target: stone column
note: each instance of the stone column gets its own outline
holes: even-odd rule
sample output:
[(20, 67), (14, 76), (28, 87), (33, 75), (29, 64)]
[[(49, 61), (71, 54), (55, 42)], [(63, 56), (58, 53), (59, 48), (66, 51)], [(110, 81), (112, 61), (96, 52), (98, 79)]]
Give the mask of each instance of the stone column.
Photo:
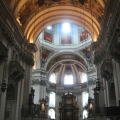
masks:
[(61, 112), (59, 112), (60, 105), (58, 104), (62, 101), (61, 96), (63, 94), (57, 93), (56, 94), (56, 99), (55, 104), (55, 108), (56, 120), (59, 120), (59, 116), (61, 119)]
[(21, 93), (20, 95), (21, 91), (21, 80), (18, 84), (17, 99), (16, 108), (16, 113), (15, 120), (18, 120), (19, 118), (18, 119), (19, 115), (19, 109), (20, 105), (19, 107), (20, 103), (19, 105), (20, 101), (20, 99)]
[(32, 66), (26, 65), (25, 68), (25, 73), (24, 86), (24, 90), (23, 101), (23, 105), (27, 105), (30, 91), (31, 87), (31, 78), (30, 77), (32, 76), (30, 76), (32, 68), (30, 67)]
[[(6, 80), (6, 83), (8, 83), (8, 74), (9, 66), (9, 62), (11, 59), (11, 49), (9, 49), (8, 56), (9, 54), (7, 61), (8, 62), (4, 61), (4, 63), (2, 63), (1, 67), (3, 68), (1, 70), (3, 71), (3, 75), (1, 71), (1, 74), (2, 78), (0, 78), (1, 79), (0, 82), (2, 85), (2, 81), (5, 80)], [(5, 112), (6, 98), (6, 89), (5, 92), (2, 92), (0, 88), (1, 93), (1, 97), (0, 100), (1, 98), (0, 105), (0, 120), (4, 120)], [(0, 87), (1, 89), (1, 85)]]
[(119, 85), (118, 80), (119, 82), (118, 78), (119, 79), (117, 75), (117, 70), (118, 70), (116, 66), (116, 61), (112, 60), (113, 66), (113, 76), (115, 88), (116, 98), (116, 103), (118, 107), (119, 103), (118, 101), (119, 99)]
[(95, 106), (95, 113), (99, 113), (100, 112), (99, 109), (99, 93), (98, 93), (96, 88), (94, 88), (94, 94)]

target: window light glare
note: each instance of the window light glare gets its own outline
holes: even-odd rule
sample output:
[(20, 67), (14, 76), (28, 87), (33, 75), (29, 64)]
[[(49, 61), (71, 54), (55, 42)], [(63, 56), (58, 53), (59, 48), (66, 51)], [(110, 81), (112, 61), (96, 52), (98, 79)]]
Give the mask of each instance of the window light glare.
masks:
[(82, 73), (81, 78), (81, 83), (87, 82), (87, 75), (84, 73)]
[(63, 23), (62, 26), (62, 32), (67, 33), (71, 32), (70, 31), (70, 24), (68, 23)]
[(56, 83), (56, 74), (52, 73), (50, 77), (49, 81), (53, 83)]
[(48, 26), (47, 28), (48, 30), (52, 30), (52, 26)]

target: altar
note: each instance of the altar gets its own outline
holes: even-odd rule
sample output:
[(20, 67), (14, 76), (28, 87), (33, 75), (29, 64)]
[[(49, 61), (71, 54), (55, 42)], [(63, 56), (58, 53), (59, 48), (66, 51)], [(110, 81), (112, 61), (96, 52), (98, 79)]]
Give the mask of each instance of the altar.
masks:
[(78, 120), (78, 110), (79, 112), (78, 102), (76, 100), (76, 96), (75, 96), (72, 94), (68, 92), (68, 93), (63, 95), (61, 98), (62, 98), (62, 102), (59, 103), (59, 108), (60, 116), (60, 120)]

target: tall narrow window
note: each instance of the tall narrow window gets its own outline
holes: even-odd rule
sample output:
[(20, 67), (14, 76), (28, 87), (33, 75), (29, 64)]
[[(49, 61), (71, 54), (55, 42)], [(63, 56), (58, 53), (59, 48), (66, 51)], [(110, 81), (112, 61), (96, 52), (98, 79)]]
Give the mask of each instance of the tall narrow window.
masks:
[(69, 33), (70, 31), (70, 24), (68, 23), (63, 23), (62, 26), (62, 32), (65, 33)]
[(81, 83), (87, 82), (87, 75), (84, 73), (82, 73), (81, 78)]
[(82, 98), (83, 106), (84, 108), (88, 103), (88, 93), (87, 92), (83, 92), (82, 94)]
[(50, 77), (49, 81), (53, 83), (56, 83), (56, 74), (54, 73), (52, 73)]
[(49, 106), (51, 107), (55, 107), (55, 94), (56, 93), (52, 92), (50, 94)]
[(73, 84), (73, 75), (65, 75), (64, 78), (64, 84)]

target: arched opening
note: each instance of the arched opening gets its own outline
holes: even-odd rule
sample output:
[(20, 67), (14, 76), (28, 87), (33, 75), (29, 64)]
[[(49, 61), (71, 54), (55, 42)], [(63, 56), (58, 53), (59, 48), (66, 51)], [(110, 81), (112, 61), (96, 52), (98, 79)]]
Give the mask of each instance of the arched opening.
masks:
[(55, 119), (55, 111), (52, 109), (51, 108), (48, 112), (48, 116), (49, 115), (51, 119)]
[(56, 74), (54, 73), (53, 72), (50, 76), (49, 81), (52, 83), (56, 83)]
[(7, 90), (7, 94), (6, 99), (9, 100), (15, 100), (15, 88), (13, 84), (9, 84)]
[(73, 84), (73, 75), (69, 74), (66, 74), (64, 77), (64, 83), (65, 85), (69, 85)]
[(88, 117), (88, 113), (87, 110), (84, 110), (83, 113), (83, 119), (87, 118)]
[(84, 73), (82, 73), (81, 78), (81, 83), (87, 82), (87, 75)]
[[(16, 96), (16, 92), (15, 87), (13, 83), (10, 83), (8, 86), (7, 90), (6, 99), (6, 103), (5, 116), (5, 120), (12, 119), (14, 120), (15, 118), (14, 111), (15, 113), (16, 107), (16, 100), (17, 100)], [(13, 117), (13, 115), (14, 115), (14, 116)]]
[(50, 92), (50, 96), (49, 103), (49, 107), (55, 107), (55, 93), (54, 92)]
[(88, 103), (88, 93), (87, 92), (83, 92), (82, 95), (82, 99), (83, 107), (85, 107)]

